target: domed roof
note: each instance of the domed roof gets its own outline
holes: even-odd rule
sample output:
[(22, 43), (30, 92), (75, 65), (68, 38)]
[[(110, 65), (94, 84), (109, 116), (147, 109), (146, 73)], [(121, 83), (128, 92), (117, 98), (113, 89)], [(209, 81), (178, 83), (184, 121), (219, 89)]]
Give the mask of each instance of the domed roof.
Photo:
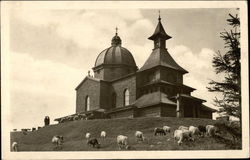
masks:
[(98, 56), (95, 62), (95, 67), (99, 66), (103, 64), (108, 64), (117, 65), (115, 64), (123, 65), (127, 65), (129, 66), (136, 67), (136, 64), (134, 59), (130, 51), (123, 47), (121, 47), (121, 38), (116, 34), (112, 39), (111, 43), (111, 47), (108, 48), (102, 51)]

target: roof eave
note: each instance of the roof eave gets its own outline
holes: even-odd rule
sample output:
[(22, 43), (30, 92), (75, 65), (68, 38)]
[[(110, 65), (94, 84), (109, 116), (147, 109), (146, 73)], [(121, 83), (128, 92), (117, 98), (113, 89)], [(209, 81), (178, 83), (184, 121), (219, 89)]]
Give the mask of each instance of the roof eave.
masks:
[(158, 37), (163, 39), (166, 40), (170, 39), (173, 37), (166, 35), (168, 34), (164, 35), (163, 35), (159, 33), (155, 34), (154, 34), (147, 39), (152, 40), (154, 40)]

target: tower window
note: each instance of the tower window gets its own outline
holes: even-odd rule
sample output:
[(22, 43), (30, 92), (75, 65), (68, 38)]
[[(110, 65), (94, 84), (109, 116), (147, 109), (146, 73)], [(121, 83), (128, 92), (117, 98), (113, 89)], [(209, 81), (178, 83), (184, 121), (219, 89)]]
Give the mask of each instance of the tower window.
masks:
[(124, 94), (124, 106), (130, 105), (129, 104), (129, 90), (127, 89), (125, 89)]
[(156, 77), (154, 71), (153, 73), (149, 73), (148, 78), (148, 82), (152, 82), (156, 80)]
[(90, 110), (90, 100), (89, 96), (86, 96), (85, 103), (85, 110), (88, 111)]

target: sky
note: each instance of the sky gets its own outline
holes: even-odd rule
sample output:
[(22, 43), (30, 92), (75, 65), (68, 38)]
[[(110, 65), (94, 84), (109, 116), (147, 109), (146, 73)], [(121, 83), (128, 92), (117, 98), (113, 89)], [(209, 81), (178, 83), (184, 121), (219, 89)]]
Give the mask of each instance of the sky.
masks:
[(111, 46), (111, 38), (115, 35), (115, 28), (118, 27), (118, 34), (122, 40), (122, 46), (128, 49), (133, 55), (137, 65), (140, 68), (149, 56), (153, 48), (153, 42), (146, 38), (152, 35), (157, 24), (158, 10), (161, 12), (162, 23), (168, 35), (173, 36), (166, 43), (169, 52), (179, 65), (186, 69), (189, 73), (184, 76), (184, 84), (196, 88), (192, 95), (206, 100), (206, 105), (214, 109), (213, 100), (216, 94), (208, 92), (207, 88), (209, 80), (220, 80), (224, 76), (216, 75), (211, 63), (213, 55), (219, 50), (224, 51), (223, 41), (218, 34), (228, 27), (226, 20), (229, 13), (234, 14), (238, 12), (236, 9), (163, 9), (159, 8), (153, 9), (75, 9), (35, 9), (29, 10), (20, 8), (11, 10), (9, 20), (9, 33), (10, 53), (9, 51), (10, 63), (9, 81), (10, 87), (10, 115), (11, 128), (17, 128), (17, 129), (43, 126), (43, 121), (45, 116), (50, 116), (51, 122), (56, 118), (75, 113), (76, 92), (75, 91), (76, 86), (85, 78), (89, 69), (93, 75), (92, 69), (96, 58), (101, 51)]

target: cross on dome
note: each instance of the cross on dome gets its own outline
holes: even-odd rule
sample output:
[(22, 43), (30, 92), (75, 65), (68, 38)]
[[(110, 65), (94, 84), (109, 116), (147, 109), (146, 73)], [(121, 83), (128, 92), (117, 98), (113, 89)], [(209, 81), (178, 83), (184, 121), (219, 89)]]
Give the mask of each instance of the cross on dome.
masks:
[(118, 33), (118, 27), (115, 28), (116, 32), (116, 36)]
[(118, 27), (115, 28), (116, 31), (115, 36), (112, 38), (111, 43), (112, 46), (116, 46), (121, 45), (121, 39), (118, 35)]

